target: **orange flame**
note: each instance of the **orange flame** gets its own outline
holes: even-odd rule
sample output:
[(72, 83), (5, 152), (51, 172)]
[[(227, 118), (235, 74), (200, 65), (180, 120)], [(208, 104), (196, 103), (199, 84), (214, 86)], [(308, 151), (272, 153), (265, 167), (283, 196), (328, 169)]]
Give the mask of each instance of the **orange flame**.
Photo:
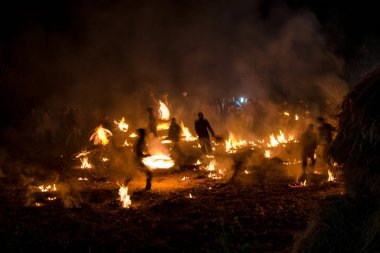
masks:
[(128, 195), (128, 187), (126, 186), (121, 186), (119, 190), (119, 195), (121, 203), (123, 208), (129, 208), (132, 203), (131, 198), (130, 200), (130, 195)]
[(174, 166), (174, 162), (170, 157), (166, 155), (161, 154), (159, 155), (154, 155), (143, 158), (142, 162), (151, 169), (168, 169)]
[(166, 121), (170, 119), (170, 112), (168, 108), (164, 103), (159, 100), (160, 107), (159, 108), (159, 115), (161, 120), (165, 120)]
[(123, 116), (122, 119), (119, 121), (114, 120), (114, 123), (121, 131), (126, 132), (128, 131), (129, 125), (125, 122), (125, 118)]
[(81, 164), (82, 162), (81, 167), (83, 169), (88, 169), (92, 168), (92, 165), (89, 163), (88, 158), (89, 157), (82, 157), (84, 158), (80, 158)]
[(94, 133), (91, 136), (89, 140), (94, 142), (95, 145), (97, 145), (101, 144), (105, 146), (106, 145), (109, 143), (109, 139), (108, 138), (113, 135), (112, 134), (111, 131), (110, 131), (102, 126), (101, 124), (100, 126), (96, 128)]
[(184, 126), (184, 124), (181, 120), (182, 136), (185, 137), (185, 141), (193, 141), (197, 140), (197, 137), (193, 136), (190, 132), (188, 128)]
[(243, 146), (247, 145), (247, 142), (244, 140), (238, 140), (234, 137), (232, 133), (229, 133), (229, 137), (228, 140), (225, 141), (226, 152), (231, 153), (237, 152), (236, 151), (236, 149), (241, 148)]

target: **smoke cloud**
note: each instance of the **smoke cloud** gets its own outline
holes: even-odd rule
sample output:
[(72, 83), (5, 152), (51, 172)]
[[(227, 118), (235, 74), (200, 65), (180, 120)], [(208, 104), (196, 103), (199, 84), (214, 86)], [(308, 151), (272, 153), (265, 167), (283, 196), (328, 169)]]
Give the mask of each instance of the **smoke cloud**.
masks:
[(244, 96), (275, 103), (305, 101), (323, 107), (337, 104), (346, 87), (341, 78), (343, 62), (328, 50), (322, 32), (315, 15), (306, 9), (293, 10), (280, 2), (270, 5), (264, 12), (261, 1), (174, 1), (170, 0), (158, 1), (143, 0), (139, 1), (86, 1), (71, 3), (67, 12), (65, 26), (56, 31), (42, 22), (32, 23), (17, 36), (11, 50), (11, 62), (17, 69), (4, 97), (10, 110), (17, 110), (11, 105), (18, 104), (23, 110), (29, 110), (31, 106), (43, 106), (51, 109), (72, 106), (81, 106), (94, 115), (126, 115), (138, 125), (141, 114), (146, 115), (150, 92), (157, 95), (168, 94), (175, 115), (187, 111), (183, 105), (188, 100), (197, 101), (192, 104), (193, 111), (204, 110), (202, 103), (219, 97)]

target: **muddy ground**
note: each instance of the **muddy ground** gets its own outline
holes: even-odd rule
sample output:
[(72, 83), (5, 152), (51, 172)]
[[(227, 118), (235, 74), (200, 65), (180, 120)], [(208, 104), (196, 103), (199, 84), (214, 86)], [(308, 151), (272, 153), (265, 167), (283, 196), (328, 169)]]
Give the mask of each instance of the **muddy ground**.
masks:
[[(258, 164), (240, 164), (234, 180), (216, 179), (208, 178), (208, 173), (201, 166), (189, 165), (176, 170), (162, 171), (155, 171), (151, 191), (144, 191), (144, 174), (136, 173), (129, 186), (132, 204), (129, 208), (122, 208), (119, 200), (118, 191), (124, 178), (120, 173), (113, 173), (109, 171), (83, 170), (78, 167), (78, 163), (58, 150), (34, 149), (27, 152), (15, 152), (3, 154), (0, 199), (1, 203), (0, 228), (1, 248), (7, 252), (51, 251), (114, 252), (290, 252), (295, 241), (301, 232), (306, 228), (308, 219), (318, 201), (330, 195), (343, 193), (343, 185), (339, 182), (327, 182), (326, 175), (312, 175), (306, 187), (289, 187), (296, 180), (286, 173), (287, 167), (278, 159), (264, 159)], [(52, 192), (40, 192), (38, 185), (54, 185), (57, 190)]]

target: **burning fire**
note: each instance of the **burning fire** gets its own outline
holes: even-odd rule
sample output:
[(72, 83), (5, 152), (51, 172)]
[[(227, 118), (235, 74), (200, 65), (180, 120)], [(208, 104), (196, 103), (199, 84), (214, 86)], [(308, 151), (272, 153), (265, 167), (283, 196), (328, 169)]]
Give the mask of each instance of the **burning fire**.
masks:
[(335, 181), (335, 177), (333, 173), (333, 171), (332, 173), (329, 169), (328, 172), (328, 182), (332, 182)]
[(39, 190), (42, 192), (52, 192), (57, 191), (56, 185), (54, 184), (52, 185), (42, 185), (38, 186)]
[(164, 122), (157, 125), (157, 131), (164, 130), (168, 130), (170, 126), (171, 125), (167, 122)]
[(280, 144), (283, 144), (288, 143), (292, 141), (294, 142), (294, 136), (290, 135), (286, 138), (284, 134), (280, 129), (279, 132), (279, 133), (275, 138), (274, 134), (270, 135), (270, 143), (267, 144), (268, 147), (276, 147)]
[(152, 169), (168, 169), (174, 166), (174, 162), (170, 157), (166, 155), (161, 154), (159, 155), (154, 155), (143, 158), (143, 163), (147, 166)]
[(119, 190), (119, 195), (121, 203), (123, 208), (129, 208), (132, 203), (130, 197), (130, 195), (128, 195), (128, 187), (126, 186), (121, 186)]
[(226, 170), (224, 169), (220, 169), (216, 170), (215, 165), (216, 161), (214, 160), (212, 160), (209, 164), (209, 165), (205, 167), (205, 170), (210, 171), (210, 173), (208, 175), (209, 178), (216, 179), (221, 179), (225, 176), (226, 172)]
[(193, 141), (197, 140), (197, 137), (195, 137), (192, 135), (187, 127), (185, 127), (183, 122), (181, 122), (182, 133), (182, 137), (183, 136), (185, 137), (185, 141)]
[(126, 132), (128, 131), (129, 125), (125, 122), (125, 118), (123, 116), (122, 119), (119, 121), (114, 120), (114, 123), (121, 131)]
[(161, 120), (168, 121), (170, 118), (170, 112), (167, 106), (161, 101), (159, 101), (160, 106), (159, 109), (159, 115)]
[(136, 133), (132, 133), (129, 137), (131, 138), (135, 138), (138, 137)]
[(90, 151), (84, 150), (83, 149), (80, 153), (75, 156), (75, 158), (79, 158), (83, 156), (86, 156), (92, 152)]
[(236, 151), (236, 149), (241, 148), (243, 146), (247, 145), (247, 142), (244, 140), (238, 140), (234, 137), (232, 133), (229, 133), (229, 137), (228, 140), (225, 141), (226, 151), (226, 152), (231, 153), (237, 152)]
[(270, 158), (271, 156), (271, 155), (269, 150), (265, 150), (265, 154), (264, 155), (266, 158)]
[(89, 163), (88, 158), (89, 157), (82, 157), (84, 158), (80, 158), (81, 164), (82, 162), (81, 167), (83, 169), (91, 169), (92, 167), (93, 166)]
[(109, 139), (108, 138), (113, 135), (112, 134), (108, 129), (103, 128), (103, 126), (101, 125), (98, 127), (97, 127), (95, 131), (91, 136), (89, 140), (94, 142), (95, 145), (97, 145), (101, 144), (105, 146), (106, 145), (109, 143)]

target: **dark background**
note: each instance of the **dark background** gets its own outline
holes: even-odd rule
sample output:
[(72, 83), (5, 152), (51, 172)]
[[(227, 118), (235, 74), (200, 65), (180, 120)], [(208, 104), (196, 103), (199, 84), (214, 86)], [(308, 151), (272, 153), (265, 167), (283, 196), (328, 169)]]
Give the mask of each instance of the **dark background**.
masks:
[(146, 91), (165, 92), (175, 96), (186, 90), (197, 96), (208, 94), (205, 98), (222, 97), (230, 95), (251, 94), (258, 98), (269, 98), (274, 101), (303, 99), (320, 104), (331, 98), (325, 95), (333, 85), (335, 90), (348, 88), (361, 76), (376, 66), (379, 58), (379, 19), (373, 1), (309, 1), (305, 0), (271, 1), (224, 0), (198, 1), (181, 0), (105, 1), (28, 1), (16, 0), (0, 2), (0, 85), (1, 99), (0, 110), (3, 120), (3, 127), (19, 117), (23, 117), (34, 107), (58, 108), (79, 104), (87, 108), (98, 107), (105, 111), (118, 107), (124, 102), (133, 99), (141, 100), (146, 95)]

